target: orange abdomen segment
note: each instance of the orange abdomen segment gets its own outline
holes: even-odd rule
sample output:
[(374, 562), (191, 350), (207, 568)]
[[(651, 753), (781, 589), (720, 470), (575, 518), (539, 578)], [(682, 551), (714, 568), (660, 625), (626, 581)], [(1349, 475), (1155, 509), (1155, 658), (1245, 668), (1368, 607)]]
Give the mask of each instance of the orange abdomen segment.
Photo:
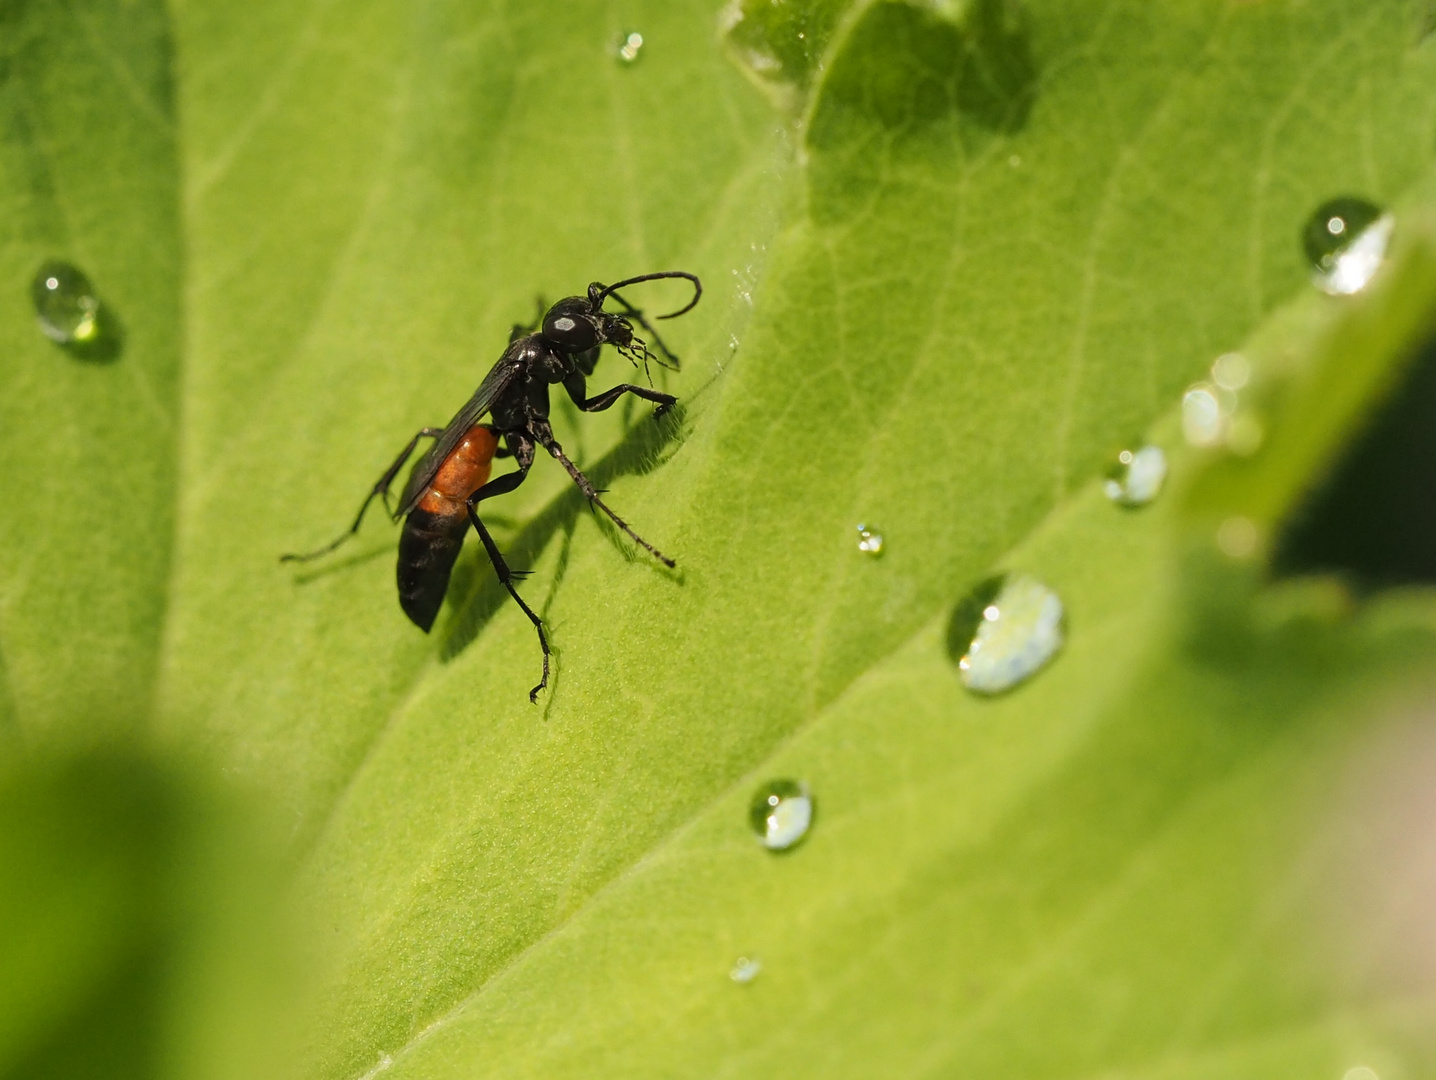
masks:
[(396, 574), (401, 606), (412, 621), (428, 633), (441, 606), (453, 568), (469, 526), (466, 499), (488, 481), (497, 441), (489, 429), (477, 426), (471, 429), (440, 466), (428, 489), (406, 519), (400, 538)]
[(495, 435), (486, 427), (476, 426), (471, 429), (440, 466), (433, 480), (416, 508), (444, 517), (459, 514), (466, 515), (465, 500), (488, 481), (497, 444)]

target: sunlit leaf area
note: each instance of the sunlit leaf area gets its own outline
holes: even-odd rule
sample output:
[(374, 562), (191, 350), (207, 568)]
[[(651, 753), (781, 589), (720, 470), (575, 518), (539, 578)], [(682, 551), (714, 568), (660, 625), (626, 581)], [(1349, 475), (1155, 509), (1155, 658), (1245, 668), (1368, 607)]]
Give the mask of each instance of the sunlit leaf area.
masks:
[[(1436, 8), (1428, 0), (0, 0), (0, 1079), (1005, 1078), (1005, 1080), (1418, 1080), (1436, 1076)], [(352, 538), (304, 562), (341, 532), (420, 429), (443, 429), (502, 356), (528, 364), (481, 402), (502, 433), (546, 399), (558, 445), (588, 491), (541, 445), (523, 484), (475, 505), (540, 637), (469, 527), (464, 496), (437, 493), (465, 453), (497, 480), (522, 468), (518, 437), (392, 469), (391, 518), (377, 497)], [(425, 577), (431, 628), (395, 588), (430, 571), (419, 506), (468, 534), (448, 582)], [(599, 297), (648, 347), (564, 339), (592, 284), (681, 270)], [(563, 363), (613, 407), (585, 413), (559, 383)]]

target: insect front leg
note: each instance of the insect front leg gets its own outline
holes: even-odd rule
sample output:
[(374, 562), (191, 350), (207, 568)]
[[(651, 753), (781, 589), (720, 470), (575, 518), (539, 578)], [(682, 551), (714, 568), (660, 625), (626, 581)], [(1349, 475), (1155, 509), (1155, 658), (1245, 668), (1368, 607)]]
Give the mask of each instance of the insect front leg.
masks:
[(646, 388), (630, 384), (621, 384), (591, 398), (586, 396), (586, 381), (581, 373), (576, 372), (565, 378), (563, 385), (567, 393), (581, 411), (590, 412), (604, 411), (610, 407), (626, 393), (653, 402), (659, 406), (653, 415), (660, 416), (677, 403), (676, 397)]
[(529, 693), (531, 702), (536, 703), (538, 694), (547, 686), (550, 670), (550, 650), (541, 618), (532, 610), (517, 592), (514, 581), (520, 574), (510, 569), (489, 532), (476, 511), (478, 503), (484, 499), (513, 491), (525, 480), (534, 459), (534, 446), (530, 440), (509, 435), (510, 446), (519, 467), (515, 472), (505, 474), (490, 481), (470, 495), (467, 500), (468, 515), (482, 543), (499, 580), (535, 627), (542, 650), (542, 679)]
[(368, 507), (376, 496), (387, 502), (389, 491), (394, 479), (413, 453), (421, 437), (437, 438), (443, 434), (443, 429), (427, 427), (418, 432), (406, 445), (386, 471), (378, 479), (362, 503), (351, 527), (329, 544), (314, 551), (301, 554), (283, 554), (280, 561), (306, 562), (322, 556), (334, 550), (358, 531)]

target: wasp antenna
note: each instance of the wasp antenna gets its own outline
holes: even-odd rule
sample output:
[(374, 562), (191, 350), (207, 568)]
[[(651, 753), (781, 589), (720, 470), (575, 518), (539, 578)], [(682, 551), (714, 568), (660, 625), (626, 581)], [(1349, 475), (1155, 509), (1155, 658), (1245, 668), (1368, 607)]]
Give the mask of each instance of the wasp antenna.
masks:
[(673, 318), (686, 313), (697, 304), (702, 294), (701, 282), (696, 275), (683, 271), (665, 271), (642, 275), (617, 282), (607, 286), (600, 286), (596, 294), (591, 292), (591, 299), (597, 305), (601, 305), (606, 297), (617, 289), (638, 283), (654, 280), (673, 278), (680, 278), (690, 281), (694, 287), (694, 295), (686, 306), (674, 312), (656, 317), (663, 319)]

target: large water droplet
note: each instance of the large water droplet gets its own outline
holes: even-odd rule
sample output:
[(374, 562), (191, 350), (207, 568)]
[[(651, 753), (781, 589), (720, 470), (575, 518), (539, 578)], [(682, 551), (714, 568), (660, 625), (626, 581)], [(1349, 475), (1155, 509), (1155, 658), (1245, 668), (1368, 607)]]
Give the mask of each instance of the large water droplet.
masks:
[(1348, 295), (1360, 291), (1372, 278), (1384, 259), (1394, 225), (1394, 219), (1372, 203), (1357, 198), (1343, 197), (1328, 202), (1317, 208), (1303, 229), (1302, 240), (1305, 254), (1312, 267), (1313, 280), (1318, 287), (1331, 295)]
[(1137, 450), (1124, 450), (1118, 456), (1118, 460), (1104, 484), (1104, 492), (1109, 499), (1120, 505), (1132, 507), (1144, 506), (1154, 500), (1159, 493), (1166, 477), (1168, 468), (1165, 454), (1161, 447), (1146, 445)]
[(751, 983), (762, 970), (762, 964), (760, 960), (740, 955), (729, 972), (730, 979), (736, 983), (743, 985)]
[(32, 295), (39, 325), (47, 337), (62, 344), (93, 342), (99, 333), (100, 302), (91, 283), (84, 273), (72, 265), (56, 261), (43, 264), (32, 281)]
[(1365, 1066), (1354, 1066), (1346, 1071), (1343, 1076), (1342, 1080), (1380, 1080), (1378, 1075), (1372, 1068)]
[(814, 809), (812, 797), (805, 783), (788, 779), (778, 779), (765, 784), (756, 794), (750, 808), (750, 824), (766, 848), (776, 851), (788, 850), (802, 840), (811, 827)]
[(627, 64), (632, 64), (637, 60), (644, 45), (644, 40), (642, 34), (636, 31), (631, 31), (620, 35), (616, 47), (616, 54), (621, 61)]
[(961, 681), (968, 689), (981, 694), (998, 694), (1022, 683), (1044, 667), (1061, 647), (1064, 639), (1064, 608), (1059, 596), (1048, 587), (1029, 575), (1013, 574), (985, 580), (955, 608), (948, 630), (948, 652), (957, 656)]
[(874, 557), (881, 555), (884, 549), (884, 538), (881, 532), (877, 531), (877, 527), (867, 524), (858, 524), (857, 528), (858, 538), (858, 549), (865, 554)]

